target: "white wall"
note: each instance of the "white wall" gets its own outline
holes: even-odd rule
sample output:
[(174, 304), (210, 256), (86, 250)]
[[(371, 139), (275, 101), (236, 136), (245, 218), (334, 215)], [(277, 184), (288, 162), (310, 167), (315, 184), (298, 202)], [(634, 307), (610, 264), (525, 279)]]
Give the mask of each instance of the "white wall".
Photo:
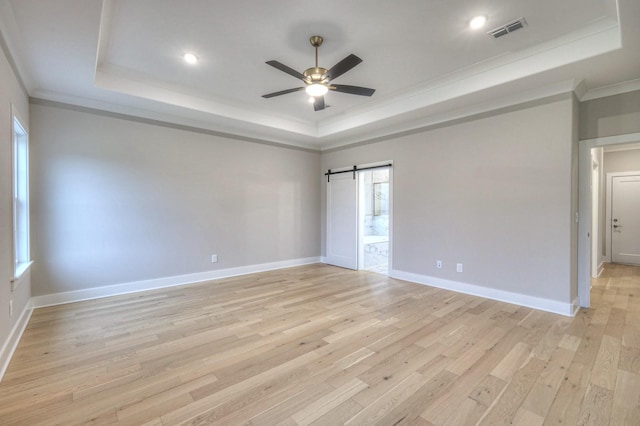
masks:
[[(31, 105), (32, 205), (33, 254), (37, 262), (33, 269), (33, 294), (42, 295), (259, 264), (319, 256), (320, 198), (317, 180), (320, 173), (320, 153), (250, 142), (110, 116), (37, 101)], [(218, 254), (219, 263), (211, 263), (211, 254)]]
[[(5, 50), (4, 41), (0, 38), (0, 88), (0, 377), (8, 359), (21, 325), (19, 321), (28, 304), (30, 296), (30, 278), (29, 273), (23, 275), (15, 290), (12, 292), (11, 281), (13, 274), (12, 254), (13, 250), (12, 233), (13, 226), (12, 211), (12, 129), (13, 113), (17, 114), (23, 125), (29, 132), (29, 109), (28, 98), (11, 66)], [(9, 315), (9, 302), (13, 300), (13, 315)]]
[(604, 168), (605, 178), (607, 173), (621, 172), (636, 171), (640, 171), (640, 149), (631, 150), (604, 152)]
[[(520, 294), (568, 304), (577, 291), (574, 217), (577, 161), (577, 118), (573, 96), (567, 95), (544, 104), (537, 103), (474, 120), (376, 143), (323, 153), (322, 170), (388, 160), (393, 160), (393, 269), (404, 272), (469, 284), (495, 290)], [(464, 273), (456, 273), (456, 262), (464, 263)], [(437, 259), (444, 261), (443, 269), (436, 269)], [(322, 193), (324, 198), (325, 185), (322, 179)]]

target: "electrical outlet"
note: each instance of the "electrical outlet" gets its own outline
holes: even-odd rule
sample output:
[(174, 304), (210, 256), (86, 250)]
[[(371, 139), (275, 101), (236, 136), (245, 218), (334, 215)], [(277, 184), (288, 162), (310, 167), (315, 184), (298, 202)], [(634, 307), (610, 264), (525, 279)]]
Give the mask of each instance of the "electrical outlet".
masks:
[(437, 260), (436, 263), (436, 265), (438, 269), (442, 269), (442, 262), (441, 260)]
[(212, 256), (211, 254), (211, 261), (212, 263), (216, 263), (218, 262), (218, 258), (217, 254), (213, 254)]
[(463, 272), (463, 264), (461, 263), (457, 263), (456, 268), (457, 272)]

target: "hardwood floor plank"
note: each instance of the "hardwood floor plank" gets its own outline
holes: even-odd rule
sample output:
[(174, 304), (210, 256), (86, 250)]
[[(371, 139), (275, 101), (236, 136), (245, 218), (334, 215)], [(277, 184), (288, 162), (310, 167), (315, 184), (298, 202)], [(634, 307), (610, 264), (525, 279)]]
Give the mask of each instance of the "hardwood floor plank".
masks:
[[(335, 388), (325, 383), (320, 383), (314, 386), (301, 389), (296, 393), (291, 393), (283, 400), (274, 405), (268, 407), (256, 415), (249, 418), (250, 424), (267, 426), (283, 424), (288, 421), (291, 425), (296, 423), (289, 417), (294, 413), (299, 411), (327, 393), (332, 392)], [(236, 422), (228, 422), (228, 418), (223, 418), (213, 424), (223, 425), (232, 424), (241, 424), (247, 420), (239, 420)]]
[(531, 413), (535, 414), (543, 419), (546, 416), (561, 385), (575, 352), (558, 347), (551, 357), (549, 361), (524, 400), (521, 407)]
[(443, 424), (443, 426), (462, 426), (473, 425), (479, 420), (486, 409), (486, 407), (474, 400), (469, 398), (466, 398), (454, 413)]
[(640, 374), (640, 349), (636, 348), (628, 347), (622, 344), (620, 352), (619, 369), (634, 373)]
[(601, 425), (608, 425), (610, 421), (613, 391), (600, 387), (596, 385), (590, 384), (585, 395), (578, 419), (577, 425), (585, 426), (588, 425), (592, 426)]
[(429, 406), (432, 402), (448, 392), (452, 385), (456, 377), (453, 373), (443, 370), (432, 378), (415, 392), (403, 401), (382, 418), (379, 424), (383, 425), (392, 424), (406, 424), (423, 423), (421, 414), (425, 406)]
[(484, 417), (479, 421), (479, 425), (492, 425), (510, 424), (516, 413), (530, 391), (533, 385), (545, 367), (545, 362), (535, 357), (531, 357), (513, 376), (500, 395), (489, 409)]
[(355, 377), (349, 382), (310, 404), (303, 409), (293, 414), (291, 417), (298, 425), (305, 426), (310, 424), (358, 393), (367, 387), (367, 384)]
[(357, 412), (361, 411), (363, 407), (351, 400), (348, 400), (343, 403), (319, 418), (310, 425), (313, 426), (340, 425), (345, 423), (350, 418), (354, 416)]
[(422, 350), (418, 352), (413, 352), (410, 357), (394, 357), (392, 363), (374, 366), (358, 377), (370, 386), (363, 390), (353, 397), (353, 400), (364, 406), (368, 406), (403, 381), (414, 372), (419, 372), (426, 380), (430, 379), (440, 372), (451, 360), (445, 357), (439, 355), (437, 350)]
[(505, 381), (509, 381), (513, 375), (526, 361), (528, 359), (532, 349), (526, 343), (519, 342), (514, 347), (491, 372), (490, 374)]
[(592, 371), (590, 383), (606, 389), (613, 390), (615, 386), (619, 360), (621, 342), (619, 338), (604, 335)]
[(640, 374), (631, 373), (623, 370), (619, 370), (616, 384), (613, 396), (613, 403), (611, 421), (611, 425), (622, 424), (640, 424)]
[(523, 408), (519, 408), (513, 419), (513, 424), (521, 426), (540, 426), (544, 423), (544, 418), (538, 415)]
[(555, 425), (576, 424), (584, 397), (588, 386), (589, 376), (587, 369), (584, 365), (572, 362), (564, 378), (548, 412), (545, 418), (544, 425)]
[(628, 324), (625, 328), (623, 334), (623, 343), (625, 346), (632, 347), (636, 349), (640, 349), (640, 324), (637, 323), (633, 324)]
[(489, 374), (478, 386), (469, 393), (469, 397), (485, 407), (485, 409), (491, 406), (493, 402), (505, 387), (507, 382)]

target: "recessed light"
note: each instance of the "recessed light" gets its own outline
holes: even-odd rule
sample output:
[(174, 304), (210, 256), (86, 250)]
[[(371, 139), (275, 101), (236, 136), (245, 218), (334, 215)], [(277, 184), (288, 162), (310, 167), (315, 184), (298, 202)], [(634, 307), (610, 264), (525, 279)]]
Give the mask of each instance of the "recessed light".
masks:
[(483, 27), (487, 21), (487, 17), (483, 15), (479, 15), (481, 16), (477, 16), (470, 20), (469, 25), (471, 29), (479, 29)]
[(195, 54), (191, 53), (185, 53), (183, 57), (183, 58), (186, 62), (190, 64), (194, 64), (198, 62), (198, 58)]

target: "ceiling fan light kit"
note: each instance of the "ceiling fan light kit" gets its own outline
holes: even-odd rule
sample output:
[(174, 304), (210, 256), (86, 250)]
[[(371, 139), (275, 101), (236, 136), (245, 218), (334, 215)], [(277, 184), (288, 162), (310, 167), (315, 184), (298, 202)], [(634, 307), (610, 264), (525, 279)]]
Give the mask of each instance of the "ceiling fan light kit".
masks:
[(327, 86), (321, 83), (315, 83), (308, 85), (305, 89), (306, 93), (310, 96), (315, 97), (320, 96), (324, 96), (328, 91), (329, 90)]
[(267, 61), (267, 64), (303, 81), (306, 86), (297, 88), (289, 89), (264, 95), (263, 98), (269, 98), (295, 92), (304, 90), (306, 94), (313, 98), (314, 110), (318, 111), (326, 108), (324, 97), (330, 90), (343, 93), (364, 96), (372, 96), (376, 89), (346, 85), (337, 85), (331, 84), (331, 80), (335, 79), (358, 65), (363, 60), (352, 54), (348, 56), (329, 69), (323, 68), (318, 66), (318, 48), (323, 44), (323, 37), (315, 35), (310, 38), (310, 43), (315, 49), (315, 66), (307, 69), (301, 73), (275, 60)]

